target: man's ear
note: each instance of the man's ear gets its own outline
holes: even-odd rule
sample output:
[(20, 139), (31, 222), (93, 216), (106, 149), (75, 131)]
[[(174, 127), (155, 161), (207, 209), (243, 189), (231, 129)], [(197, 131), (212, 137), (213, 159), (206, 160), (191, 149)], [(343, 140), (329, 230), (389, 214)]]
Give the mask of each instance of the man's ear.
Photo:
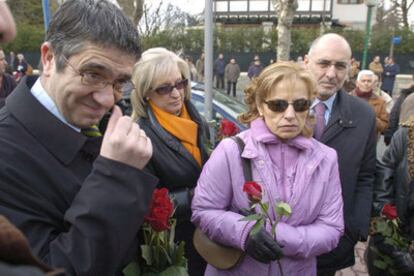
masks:
[(51, 46), (49, 42), (44, 42), (41, 46), (41, 61), (43, 69), (42, 74), (43, 75), (47, 77), (51, 75), (51, 73), (55, 67), (55, 58), (52, 47)]
[(303, 60), (304, 64), (306, 67), (307, 68), (308, 68), (309, 58), (308, 54), (305, 54)]

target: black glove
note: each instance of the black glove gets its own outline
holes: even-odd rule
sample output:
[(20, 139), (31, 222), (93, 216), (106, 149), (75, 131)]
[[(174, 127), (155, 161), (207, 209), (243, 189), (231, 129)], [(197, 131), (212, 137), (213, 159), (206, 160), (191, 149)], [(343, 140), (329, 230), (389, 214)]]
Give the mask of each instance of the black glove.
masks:
[(278, 260), (283, 257), (283, 253), (281, 248), (279, 245), (263, 227), (260, 231), (253, 235), (250, 234), (247, 240), (245, 250), (247, 254), (256, 260), (265, 263), (269, 263), (272, 261)]
[(408, 252), (407, 252), (396, 251), (392, 253), (392, 258), (394, 261), (394, 268), (400, 273), (409, 273), (414, 272), (414, 261), (410, 253)]

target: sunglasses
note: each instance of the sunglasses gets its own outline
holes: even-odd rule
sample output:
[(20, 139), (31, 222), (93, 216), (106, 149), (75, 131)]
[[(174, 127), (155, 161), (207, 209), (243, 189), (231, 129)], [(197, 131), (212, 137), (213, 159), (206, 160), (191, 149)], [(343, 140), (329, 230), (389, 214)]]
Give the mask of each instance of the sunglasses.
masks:
[(183, 80), (176, 81), (174, 86), (169, 84), (160, 86), (154, 89), (154, 91), (160, 95), (164, 95), (169, 94), (174, 90), (174, 88), (178, 90), (184, 89), (188, 84), (188, 79), (181, 79)]
[(279, 99), (275, 99), (275, 100), (264, 101), (267, 105), (270, 110), (274, 112), (284, 112), (288, 107), (291, 103), (293, 107), (296, 112), (303, 112), (309, 109), (311, 105), (311, 101), (310, 100), (302, 99), (298, 99), (291, 102), (284, 100)]

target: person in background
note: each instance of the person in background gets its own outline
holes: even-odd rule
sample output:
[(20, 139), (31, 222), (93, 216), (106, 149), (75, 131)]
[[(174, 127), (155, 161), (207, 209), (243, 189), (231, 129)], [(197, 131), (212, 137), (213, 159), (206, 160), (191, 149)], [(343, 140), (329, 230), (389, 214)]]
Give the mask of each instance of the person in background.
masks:
[(249, 67), (248, 70), (248, 74), (247, 74), (250, 80), (251, 80), (259, 75), (263, 69), (263, 67), (259, 58), (255, 58), (253, 62)]
[[(152, 154), (152, 144), (144, 131), (127, 116), (122, 116), (120, 109), (113, 104), (125, 93), (133, 88), (130, 78), (133, 66), (140, 56), (139, 36), (131, 21), (114, 4), (104, 0), (66, 0), (57, 10), (49, 24), (45, 40), (41, 47), (42, 76), (25, 76), (7, 99), (0, 115), (0, 212), (19, 228), (26, 236), (35, 255), (49, 266), (64, 268), (68, 275), (122, 275), (123, 268), (138, 257), (138, 233), (144, 220), (153, 191), (158, 181), (155, 177), (143, 171)], [(104, 136), (95, 128), (106, 112), (114, 108)]]
[(316, 118), (315, 137), (328, 146), (334, 148), (338, 155), (339, 167), (344, 205), (345, 234), (341, 238), (338, 246), (332, 251), (318, 257), (318, 276), (324, 276), (335, 275), (335, 271), (351, 266), (355, 263), (354, 248), (358, 240), (367, 240), (372, 201), (373, 187), (375, 177), (376, 155), (376, 117), (371, 107), (364, 101), (350, 95), (342, 89), (349, 70), (352, 53), (349, 43), (340, 35), (329, 33), (318, 38), (312, 43), (305, 61), (307, 68), (317, 81), (317, 97), (311, 108)]
[(299, 65), (304, 68), (306, 68), (304, 64), (304, 61), (302, 56), (298, 56), (296, 61), (298, 64)]
[(359, 98), (367, 102), (373, 109), (375, 113), (376, 117), (376, 123), (377, 141), (381, 134), (388, 126), (389, 119), (389, 115), (386, 109), (386, 103), (384, 99), (374, 93), (375, 82), (374, 79), (377, 76), (370, 70), (361, 70), (358, 74), (356, 82), (356, 88), (350, 94)]
[(196, 81), (197, 75), (197, 70), (193, 62), (193, 60), (191, 56), (187, 56), (185, 57), (185, 61), (186, 61), (190, 71), (190, 75), (191, 81)]
[(235, 58), (231, 58), (229, 63), (226, 65), (225, 70), (225, 76), (227, 80), (227, 95), (231, 95), (231, 90), (233, 94), (233, 97), (236, 97), (236, 90), (238, 78), (240, 77), (240, 68), (238, 64), (237, 63)]
[(9, 96), (16, 86), (16, 83), (13, 77), (7, 73), (6, 72), (6, 68), (7, 64), (3, 50), (0, 49), (0, 108), (4, 106), (6, 98)]
[(369, 65), (369, 70), (371, 70), (378, 78), (380, 83), (382, 75), (382, 74), (384, 70), (382, 65), (380, 61), (380, 56), (375, 56), (373, 60)]
[(13, 75), (16, 70), (18, 61), (16, 56), (14, 52), (12, 51), (10, 51), (7, 60), (8, 65), (6, 71), (11, 75)]
[[(316, 257), (335, 248), (344, 229), (341, 193), (337, 157), (335, 151), (312, 138), (312, 116), (309, 112), (309, 107), (316, 94), (316, 85), (312, 76), (305, 70), (293, 62), (279, 62), (269, 66), (245, 89), (248, 111), (240, 116), (240, 121), (249, 125), (249, 129), (237, 135), (246, 145), (241, 153), (237, 144), (231, 137), (221, 141), (206, 164), (198, 181), (192, 205), (193, 213), (192, 220), (209, 238), (218, 243), (243, 250), (245, 254), (244, 258), (231, 270), (220, 270), (208, 264), (205, 275), (280, 275), (278, 260), (285, 275), (316, 275)], [(260, 186), (263, 194), (262, 202), (269, 202), (269, 220), (273, 221), (278, 218), (272, 210), (280, 200), (287, 203), (292, 207), (292, 214), (278, 222), (273, 237), (270, 225), (260, 227), (256, 234), (252, 230), (255, 221), (241, 221), (243, 210), (248, 210), (251, 206), (247, 195), (243, 191), (245, 181), (241, 156), (248, 159), (252, 169), (252, 180)], [(252, 212), (257, 212), (261, 209), (256, 207)]]
[(197, 72), (197, 81), (203, 83), (204, 83), (204, 72), (205, 60), (205, 56), (204, 52), (202, 52), (199, 58), (199, 60), (198, 58), (195, 65)]
[(393, 107), (394, 103), (393, 99), (385, 92), (380, 89), (379, 84), (379, 77), (376, 75), (374, 75), (373, 78), (373, 89), (375, 94), (383, 98), (386, 103), (386, 111), (390, 114)]
[(403, 89), (400, 91), (400, 95), (393, 106), (392, 111), (391, 109), (389, 124), (388, 128), (385, 130), (384, 135), (384, 144), (389, 145), (391, 141), (391, 138), (398, 128), (399, 123), (399, 119), (401, 110), (401, 106), (405, 99), (414, 92), (414, 73), (412, 76), (412, 81), (408, 87), (408, 88)]
[(399, 66), (395, 63), (393, 58), (389, 56), (388, 61), (389, 62), (385, 64), (383, 73), (382, 78), (381, 90), (385, 91), (386, 92), (392, 97), (393, 90), (394, 88), (394, 84), (396, 76), (399, 72)]
[(147, 171), (159, 178), (158, 188), (166, 187), (175, 201), (177, 224), (175, 231), (177, 241), (185, 241), (185, 255), (188, 260), (189, 275), (203, 275), (206, 263), (194, 248), (192, 240), (195, 227), (190, 221), (191, 213), (191, 199), (203, 166), (208, 158), (206, 147), (208, 139), (208, 127), (191, 102), (191, 89), (189, 81), (190, 74), (186, 62), (173, 53), (164, 48), (153, 48), (144, 52), (140, 60), (134, 67), (132, 79), (136, 88), (132, 96), (133, 118), (146, 133), (153, 143), (153, 156), (146, 167)]
[[(403, 110), (407, 106), (406, 113), (402, 111), (401, 123), (399, 128), (394, 134), (382, 157), (378, 162), (377, 167), (373, 206), (373, 230), (367, 248), (366, 259), (369, 275), (375, 275), (388, 276), (395, 275), (408, 276), (414, 274), (414, 259), (412, 246), (414, 239), (414, 154), (414, 110), (414, 94), (412, 94), (403, 103)], [(386, 209), (392, 211), (393, 215), (398, 222), (398, 235), (404, 237), (405, 241), (401, 240), (400, 245), (409, 248), (409, 250), (402, 250), (396, 247), (386, 240), (384, 236), (375, 229), (375, 218), (383, 215)], [(386, 255), (392, 263), (388, 262), (385, 269), (380, 269), (374, 265), (377, 260), (384, 260), (378, 255)], [(392, 271), (388, 268), (392, 267)]]
[(224, 89), (224, 82), (225, 68), (225, 64), (224, 57), (222, 53), (220, 53), (218, 57), (215, 61), (213, 71), (214, 69), (214, 75), (216, 79), (216, 88), (225, 90)]
[(407, 97), (404, 101), (401, 106), (401, 110), (399, 118), (399, 122), (404, 123), (408, 121), (413, 114), (414, 116), (414, 94), (412, 94), (408, 96)]

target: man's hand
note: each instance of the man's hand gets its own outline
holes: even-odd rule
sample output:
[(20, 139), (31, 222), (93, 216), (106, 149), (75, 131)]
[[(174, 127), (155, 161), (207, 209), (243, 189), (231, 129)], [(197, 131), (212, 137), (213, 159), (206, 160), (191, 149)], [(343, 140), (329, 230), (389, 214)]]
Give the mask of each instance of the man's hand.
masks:
[(152, 144), (150, 140), (146, 135), (144, 131), (140, 128), (138, 124), (133, 122), (129, 116), (122, 116), (122, 112), (118, 106), (114, 106), (103, 140), (100, 154), (104, 157), (132, 166), (139, 169), (143, 169), (151, 158), (152, 154)]

